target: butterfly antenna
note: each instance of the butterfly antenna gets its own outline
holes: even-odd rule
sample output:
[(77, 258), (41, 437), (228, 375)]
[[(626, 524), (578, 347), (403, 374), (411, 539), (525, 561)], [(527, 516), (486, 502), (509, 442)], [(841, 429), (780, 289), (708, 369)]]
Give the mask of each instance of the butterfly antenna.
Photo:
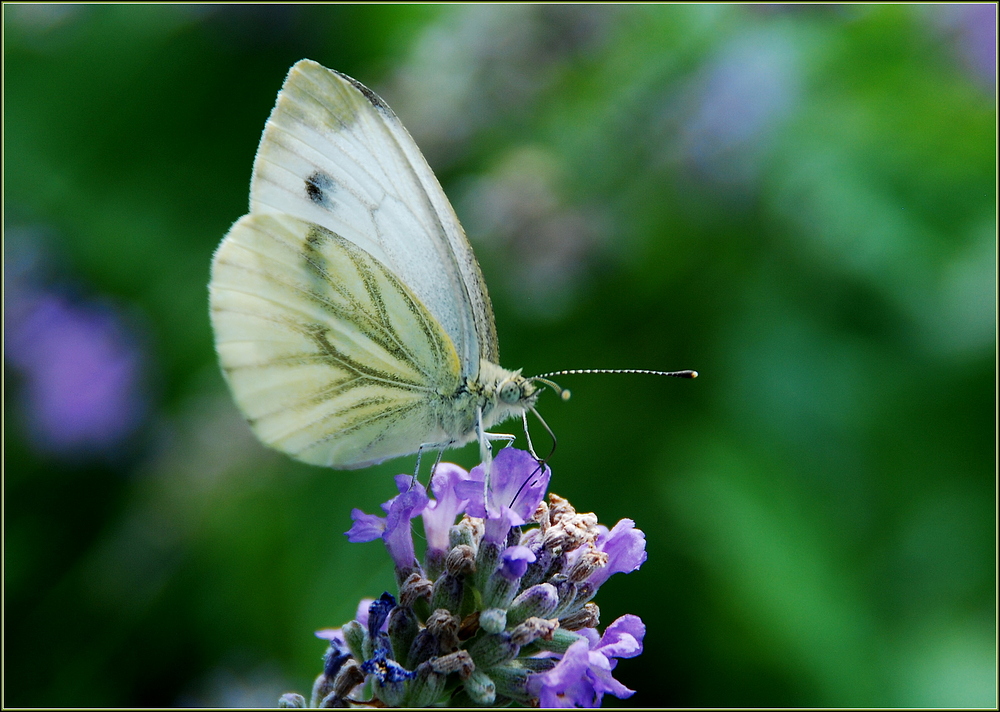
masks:
[(693, 370), (685, 370), (668, 372), (642, 369), (572, 369), (542, 374), (532, 378), (548, 385), (558, 392), (562, 392), (568, 394), (561, 397), (565, 400), (569, 398), (568, 391), (564, 391), (555, 384), (547, 379), (551, 376), (586, 374), (640, 374), (666, 376), (682, 378), (698, 378), (698, 372)]
[[(538, 461), (540, 466), (544, 466), (551, 458), (555, 451), (557, 443), (557, 439), (554, 433), (534, 407), (531, 407), (530, 410), (535, 417), (537, 418), (549, 435), (552, 441), (552, 446), (550, 451), (546, 458)], [(567, 393), (569, 391), (563, 391)]]
[[(543, 469), (551, 458), (555, 451), (557, 443), (557, 439), (554, 433), (534, 407), (529, 409), (542, 424), (545, 429), (552, 439), (552, 446), (548, 455), (543, 459), (539, 459), (531, 448), (530, 451), (532, 455), (536, 460), (538, 466), (525, 480), (516, 492), (511, 501), (508, 507), (512, 507), (525, 487), (532, 483), (533, 478)], [(525, 417), (524, 423), (525, 433), (527, 438), (527, 422)], [(530, 436), (528, 439), (530, 448)]]
[(547, 376), (554, 375), (559, 375), (554, 373), (552, 374), (544, 374), (540, 376), (534, 376), (528, 379), (531, 381), (538, 381), (551, 388), (555, 392), (557, 393), (562, 400), (569, 400), (571, 394), (568, 389), (564, 389), (554, 382), (545, 377)]

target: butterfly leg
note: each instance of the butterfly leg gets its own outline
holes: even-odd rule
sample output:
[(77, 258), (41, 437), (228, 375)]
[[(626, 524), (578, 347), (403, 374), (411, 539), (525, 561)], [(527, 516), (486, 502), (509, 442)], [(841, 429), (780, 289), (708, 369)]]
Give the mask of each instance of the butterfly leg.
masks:
[(505, 441), (509, 447), (515, 441), (516, 436), (511, 434), (495, 433), (490, 433), (485, 431), (482, 424), (482, 410), (480, 407), (477, 411), (477, 416), (476, 431), (480, 447), (481, 462), (485, 472), (484, 483), (484, 502), (489, 502), (489, 485), (492, 466), (492, 447), (491, 443), (494, 441)]
[(419, 474), (422, 455), (425, 450), (433, 448), (437, 450), (437, 455), (434, 464), (431, 469), (428, 482), (430, 486), (434, 474), (443, 457), (443, 452), (453, 445), (455, 441), (450, 441), (445, 443), (424, 443), (420, 445), (417, 451), (417, 458), (414, 472), (411, 483), (411, 489), (413, 483), (419, 481)]
[(432, 481), (437, 468), (441, 461), (445, 450), (452, 444), (450, 442), (448, 445), (439, 447), (436, 459), (434, 465), (432, 466), (429, 478), (429, 486)]
[(421, 444), (417, 451), (417, 455), (415, 469), (412, 478), (410, 487), (412, 488), (414, 483), (418, 482), (418, 479), (422, 454), (425, 448), (429, 446), (429, 444)]
[(476, 430), (477, 436), (480, 446), (480, 452), (481, 460), (488, 473), (492, 459), (492, 450), (491, 443), (494, 441), (505, 441), (509, 447), (517, 439), (514, 434), (493, 433), (487, 432), (483, 429), (482, 422), (482, 412), (480, 408), (477, 412), (477, 421)]
[(535, 451), (531, 440), (527, 422), (527, 411), (522, 411), (521, 415), (524, 433), (526, 438), (529, 453), (536, 461), (540, 461), (540, 460)]

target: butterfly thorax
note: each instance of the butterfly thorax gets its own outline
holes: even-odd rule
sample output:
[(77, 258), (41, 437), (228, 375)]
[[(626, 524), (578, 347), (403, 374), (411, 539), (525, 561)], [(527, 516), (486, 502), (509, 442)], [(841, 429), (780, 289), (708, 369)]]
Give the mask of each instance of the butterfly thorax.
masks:
[(480, 410), (482, 414), (482, 427), (487, 429), (512, 417), (520, 415), (535, 404), (540, 391), (533, 381), (522, 376), (520, 371), (511, 371), (485, 360), (481, 360), (478, 378), (466, 377), (455, 392), (448, 394), (442, 393), (439, 403), (438, 416), (440, 427), (455, 444), (470, 442), (476, 438), (476, 423)]

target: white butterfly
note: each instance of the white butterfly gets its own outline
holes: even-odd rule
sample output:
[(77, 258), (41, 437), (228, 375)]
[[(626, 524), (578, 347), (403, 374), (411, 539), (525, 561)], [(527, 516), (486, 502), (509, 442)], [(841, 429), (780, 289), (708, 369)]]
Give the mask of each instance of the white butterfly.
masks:
[(265, 127), (254, 163), (249, 212), (234, 224), (215, 253), (209, 292), (217, 353), (235, 400), (258, 437), (266, 444), (308, 463), (339, 468), (361, 467), (427, 449), (442, 450), (478, 439), (483, 460), (489, 463), (489, 440), (513, 440), (513, 436), (486, 432), (495, 424), (533, 409), (543, 383), (567, 398), (568, 394), (543, 376), (527, 377), (500, 367), (493, 312), (480, 269), (448, 199), (412, 138), (386, 103), (359, 82), (307, 59), (292, 66)]
[(493, 311), (480, 270), (452, 207), (418, 147), (390, 108), (373, 92), (355, 80), (305, 59), (291, 67), (264, 131), (254, 164), (249, 213), (234, 224), (214, 255), (210, 288), (211, 316), (220, 363), (238, 406), (261, 441), (308, 463), (349, 469), (432, 448), (441, 450), (478, 439), (486, 457), (489, 439), (513, 439), (486, 431), (495, 424), (533, 408), (540, 391), (536, 380), (500, 367)]

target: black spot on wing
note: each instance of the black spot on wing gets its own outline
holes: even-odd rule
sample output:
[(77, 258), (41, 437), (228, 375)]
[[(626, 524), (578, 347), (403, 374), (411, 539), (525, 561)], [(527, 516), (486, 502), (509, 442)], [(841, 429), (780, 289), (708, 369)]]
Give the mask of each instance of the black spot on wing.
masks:
[(320, 171), (315, 171), (309, 176), (304, 181), (306, 196), (315, 204), (328, 210), (332, 210), (334, 206), (331, 195), (334, 191), (336, 185), (333, 179), (328, 175)]

